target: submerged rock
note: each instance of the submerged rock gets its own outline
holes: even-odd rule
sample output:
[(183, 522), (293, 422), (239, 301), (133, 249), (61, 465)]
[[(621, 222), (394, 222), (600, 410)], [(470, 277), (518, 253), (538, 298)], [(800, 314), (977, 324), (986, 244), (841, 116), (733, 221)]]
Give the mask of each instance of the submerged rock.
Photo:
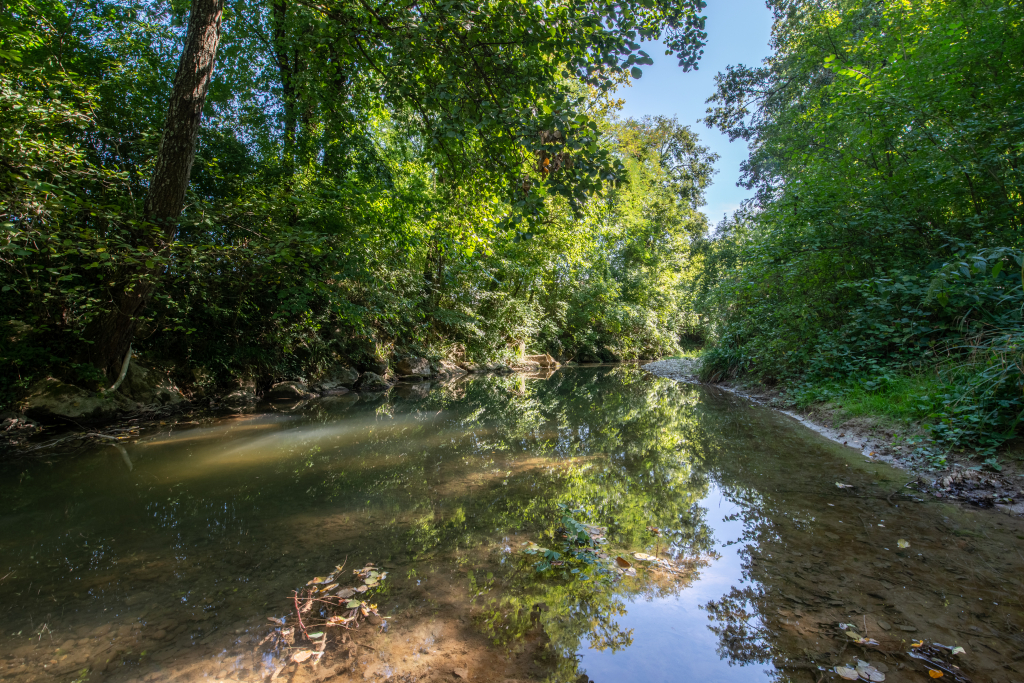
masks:
[(44, 422), (83, 421), (96, 421), (113, 419), (121, 413), (130, 411), (137, 406), (118, 392), (91, 392), (63, 382), (51, 376), (34, 384), (27, 397), (20, 406), (21, 411), (30, 418)]
[(381, 376), (372, 372), (365, 372), (360, 376), (355, 388), (361, 392), (383, 392), (390, 388), (390, 384)]
[(286, 381), (275, 384), (271, 387), (266, 396), (268, 400), (275, 401), (301, 400), (311, 398), (313, 395), (303, 383), (295, 381)]

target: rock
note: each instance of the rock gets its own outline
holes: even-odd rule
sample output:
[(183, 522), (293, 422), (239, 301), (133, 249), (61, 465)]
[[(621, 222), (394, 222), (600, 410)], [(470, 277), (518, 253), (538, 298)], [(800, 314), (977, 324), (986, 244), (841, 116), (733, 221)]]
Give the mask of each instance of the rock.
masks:
[(436, 378), (440, 381), (445, 381), (467, 374), (466, 370), (455, 363), (446, 360), (442, 360), (434, 367)]
[(221, 402), (230, 407), (244, 407), (254, 405), (258, 402), (258, 397), (253, 383), (242, 383), (240, 386), (221, 398)]
[(377, 374), (372, 372), (364, 372), (359, 378), (356, 384), (356, 389), (362, 392), (380, 392), (385, 391), (391, 387), (384, 378)]
[(553, 357), (548, 354), (544, 354), (540, 355), (535, 355), (525, 356), (524, 361), (535, 363), (542, 368), (557, 368), (561, 366)]
[(143, 405), (155, 405), (162, 406), (183, 404), (186, 400), (179, 390), (167, 376), (159, 372), (145, 368), (137, 363), (131, 362), (124, 380), (118, 390), (121, 394), (134, 401)]
[(917, 628), (915, 626), (902, 624), (897, 626), (898, 629), (905, 632), (916, 632)]
[(84, 421), (96, 421), (114, 419), (118, 414), (132, 410), (137, 406), (118, 392), (105, 393), (88, 391), (50, 377), (33, 384), (27, 397), (20, 406), (22, 412), (29, 417), (43, 422)]
[(482, 371), (480, 367), (473, 363), (463, 361), (455, 362), (457, 366), (467, 373), (477, 373)]
[(339, 365), (328, 371), (323, 378), (321, 378), (315, 387), (324, 395), (344, 395), (349, 390), (353, 388), (358, 380), (359, 376), (359, 372), (351, 367)]
[(368, 372), (380, 375), (384, 375), (387, 371), (389, 366), (386, 360), (375, 357), (369, 357), (362, 362), (356, 364), (356, 367), (364, 373)]
[(312, 397), (312, 395), (304, 384), (294, 381), (286, 381), (275, 384), (271, 387), (266, 396), (268, 400), (277, 401), (291, 401), (307, 399)]
[(885, 620), (879, 619), (876, 624), (883, 630), (888, 631), (892, 628), (891, 624)]
[(454, 668), (453, 673), (458, 679), (468, 680), (469, 675), (468, 673), (468, 669), (464, 667)]
[(432, 373), (430, 363), (426, 358), (411, 356), (398, 361), (395, 367), (395, 371), (401, 376), (410, 376), (414, 375), (424, 377), (429, 377)]

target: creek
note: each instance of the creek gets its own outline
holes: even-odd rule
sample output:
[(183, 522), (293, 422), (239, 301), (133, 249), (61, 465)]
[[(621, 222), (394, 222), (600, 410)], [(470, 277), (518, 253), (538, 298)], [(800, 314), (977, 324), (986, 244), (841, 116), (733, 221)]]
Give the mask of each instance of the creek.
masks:
[[(964, 681), (1024, 681), (1024, 523), (995, 511), (958, 507), (915, 491), (907, 475), (825, 439), (781, 414), (712, 388), (673, 383), (628, 366), (563, 368), (550, 376), (473, 377), (445, 385), (402, 385), (383, 395), (348, 396), (148, 427), (122, 447), (98, 445), (5, 464), (0, 479), (0, 676), (6, 681), (382, 681), (646, 681), (833, 681), (842, 665), (893, 681)], [(327, 627), (322, 654), (294, 664), (298, 643), (281, 639), (309, 582), (331, 574), (342, 587), (362, 585), (352, 573), (370, 563), (387, 577), (360, 595), (384, 617), (383, 623)], [(530, 543), (556, 549), (567, 515), (601, 530), (607, 562), (579, 575), (557, 566), (538, 573)]]

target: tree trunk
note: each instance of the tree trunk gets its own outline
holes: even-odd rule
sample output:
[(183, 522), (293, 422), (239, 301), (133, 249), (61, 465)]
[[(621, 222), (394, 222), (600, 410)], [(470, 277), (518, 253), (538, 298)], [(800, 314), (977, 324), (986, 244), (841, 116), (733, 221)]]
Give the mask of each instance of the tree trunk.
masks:
[(274, 54), (282, 86), (282, 103), (284, 115), (284, 141), (283, 152), (284, 170), (289, 179), (294, 174), (295, 164), (295, 147), (297, 131), (297, 123), (295, 81), (298, 60), (296, 54), (291, 53), (287, 34), (288, 10), (287, 0), (276, 0), (271, 4), (273, 25)]
[[(189, 183), (203, 108), (213, 74), (223, 12), (223, 0), (193, 0), (184, 47), (175, 79), (164, 129), (144, 208), (145, 218), (159, 227), (163, 244), (147, 232), (136, 236), (137, 241), (155, 249), (168, 248), (174, 239)], [(142, 311), (150, 297), (158, 274), (139, 267), (119, 273), (111, 293), (113, 311), (100, 318), (94, 325), (89, 336), (94, 342), (91, 352), (93, 363), (109, 377), (115, 377), (134, 336), (137, 315)]]

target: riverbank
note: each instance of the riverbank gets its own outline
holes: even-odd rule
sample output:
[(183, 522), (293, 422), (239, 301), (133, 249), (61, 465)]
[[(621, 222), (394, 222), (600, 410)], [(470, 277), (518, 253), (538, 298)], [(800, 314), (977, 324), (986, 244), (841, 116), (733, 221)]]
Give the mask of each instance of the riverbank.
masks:
[[(981, 507), (993, 507), (1011, 515), (1024, 516), (1024, 471), (1018, 459), (1003, 462), (1001, 471), (983, 470), (979, 461), (972, 459), (970, 453), (943, 452), (929, 440), (926, 432), (917, 423), (902, 423), (879, 416), (849, 416), (840, 408), (826, 403), (816, 404), (798, 409), (783, 389), (733, 380), (704, 386), (731, 392), (781, 412), (828, 439), (857, 451), (868, 461), (884, 462), (915, 475), (918, 484), (934, 497), (957, 500)], [(700, 384), (696, 370), (696, 357), (655, 361), (641, 367), (653, 374), (680, 382)]]
[(510, 363), (496, 362), (433, 361), (426, 358), (410, 356), (397, 357), (368, 369), (341, 362), (312, 381), (295, 375), (272, 382), (238, 378), (226, 386), (205, 389), (177, 386), (167, 373), (145, 368), (135, 361), (128, 365), (122, 383), (108, 391), (92, 391), (51, 378), (39, 381), (13, 411), (0, 412), (0, 454), (6, 457), (88, 447), (97, 443), (119, 443), (139, 435), (140, 430), (169, 424), (194, 425), (234, 415), (250, 414), (262, 410), (277, 412), (295, 412), (311, 401), (322, 399), (347, 403), (383, 403), (391, 396), (405, 398), (426, 396), (433, 384), (443, 384), (478, 375), (518, 375), (531, 378), (547, 378), (562, 365), (552, 357), (546, 354), (522, 357)]

